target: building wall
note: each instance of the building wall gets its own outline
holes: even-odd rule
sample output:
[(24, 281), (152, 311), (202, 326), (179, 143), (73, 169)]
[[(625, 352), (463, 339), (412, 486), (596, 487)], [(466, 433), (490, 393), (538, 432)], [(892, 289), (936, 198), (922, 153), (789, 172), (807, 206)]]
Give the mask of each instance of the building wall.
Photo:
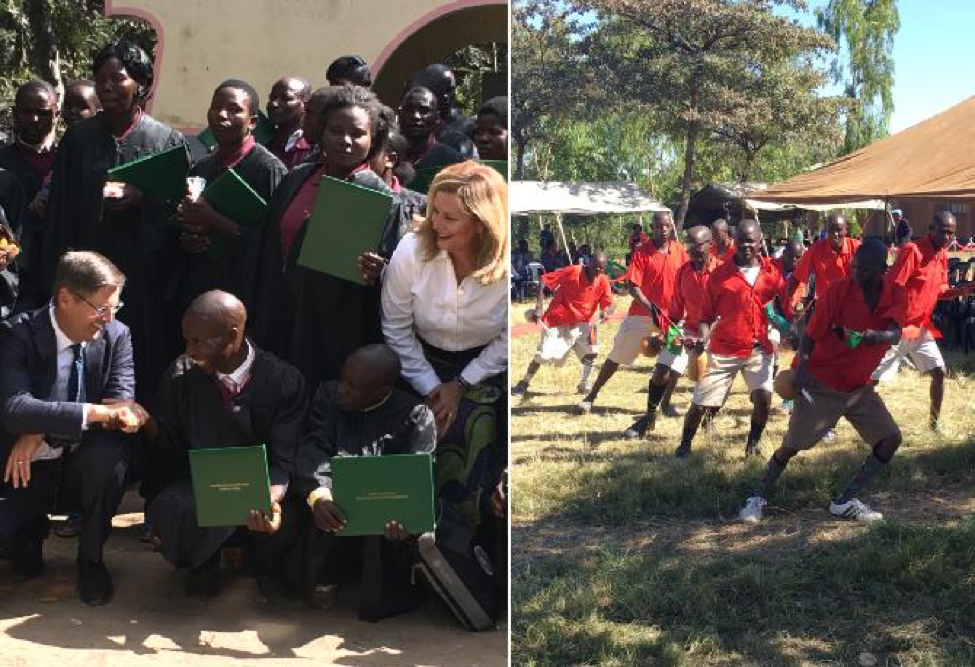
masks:
[[(138, 16), (150, 22), (157, 32), (156, 79), (148, 111), (163, 122), (180, 129), (197, 130), (205, 126), (205, 114), (215, 85), (226, 78), (244, 78), (260, 92), (263, 104), (273, 82), (283, 75), (294, 74), (306, 77), (316, 87), (327, 84), (324, 74), (330, 62), (339, 55), (358, 54), (372, 65), (378, 92), (387, 104), (396, 103), (401, 80), (383, 73), (386, 66), (408, 73), (433, 62), (469, 43), (507, 42), (507, 0), (247, 0), (106, 0), (106, 15)], [(422, 30), (422, 41), (409, 38)]]
[[(959, 239), (975, 236), (975, 200), (932, 200), (908, 200), (902, 201), (892, 200), (890, 209), (901, 209), (911, 224), (914, 236), (922, 236), (926, 233), (931, 220), (935, 212), (947, 210), (954, 214), (957, 224), (957, 229), (956, 233)], [(864, 230), (867, 235), (885, 235), (882, 216), (875, 216)]]

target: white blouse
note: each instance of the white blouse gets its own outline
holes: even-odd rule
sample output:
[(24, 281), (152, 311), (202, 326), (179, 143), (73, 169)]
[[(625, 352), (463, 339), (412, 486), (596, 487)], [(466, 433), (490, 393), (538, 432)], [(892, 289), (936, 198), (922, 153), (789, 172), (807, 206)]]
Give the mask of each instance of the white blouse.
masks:
[(468, 276), (458, 285), (452, 264), (446, 252), (442, 251), (430, 261), (423, 261), (417, 237), (409, 232), (399, 243), (384, 274), (382, 291), (383, 331), (387, 344), (400, 356), (404, 376), (418, 393), (425, 397), (442, 382), (454, 378), (439, 378), (425, 356), (419, 339), (446, 351), (459, 351), (486, 345), (485, 349), (467, 365), (461, 374), (466, 383), (475, 384), (507, 369), (508, 280), (502, 279), (486, 286)]

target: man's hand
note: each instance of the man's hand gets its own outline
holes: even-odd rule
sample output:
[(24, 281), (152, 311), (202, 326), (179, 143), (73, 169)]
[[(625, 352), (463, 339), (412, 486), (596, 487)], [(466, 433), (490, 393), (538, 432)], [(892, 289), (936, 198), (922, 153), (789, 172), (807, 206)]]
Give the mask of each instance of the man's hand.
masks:
[(104, 205), (111, 210), (122, 210), (138, 206), (142, 203), (143, 197), (142, 191), (136, 186), (127, 183), (123, 183), (108, 181), (103, 190)]
[(385, 524), (384, 536), (389, 540), (394, 541), (401, 541), (406, 540), (409, 536), (404, 526), (395, 521), (390, 521)]
[(252, 510), (249, 514), (246, 521), (246, 527), (253, 532), (259, 532), (269, 534), (274, 534), (280, 528), (282, 520), (282, 510), (280, 504), (273, 500), (269, 515), (257, 510)]
[(868, 330), (863, 333), (861, 340), (861, 344), (866, 345), (896, 345), (900, 339), (900, 329), (896, 330), (886, 330), (882, 331), (876, 330)]
[(313, 507), (313, 516), (316, 526), (321, 530), (334, 533), (342, 529), (347, 523), (345, 516), (339, 508), (332, 500), (325, 498), (319, 498), (315, 503)]
[(25, 434), (20, 436), (13, 446), (6, 463), (3, 480), (12, 484), (13, 488), (26, 488), (31, 478), (30, 468), (32, 456), (40, 446), (44, 439), (43, 434)]
[(455, 380), (439, 384), (426, 398), (426, 403), (434, 413), (438, 438), (442, 438), (451, 426), (457, 415), (461, 399), (464, 393), (464, 388)]
[(150, 419), (149, 413), (140, 405), (134, 401), (108, 398), (101, 404), (88, 404), (87, 421), (91, 423), (100, 423), (105, 430), (119, 430), (130, 434), (138, 432)]
[(371, 252), (367, 252), (360, 255), (357, 259), (358, 266), (367, 285), (372, 285), (377, 282), (386, 264), (386, 260), (377, 254)]

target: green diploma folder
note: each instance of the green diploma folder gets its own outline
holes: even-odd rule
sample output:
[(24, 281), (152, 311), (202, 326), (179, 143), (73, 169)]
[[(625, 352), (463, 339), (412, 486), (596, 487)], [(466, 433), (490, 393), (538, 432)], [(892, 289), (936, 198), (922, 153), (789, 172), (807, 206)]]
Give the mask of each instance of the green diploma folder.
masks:
[(434, 529), (434, 508), (432, 458), (428, 453), (400, 455), (351, 457), (343, 456), (331, 458), (333, 500), (345, 515), (348, 523), (337, 535), (344, 536), (383, 535), (387, 521), (394, 520), (403, 525), (409, 534), (421, 534)]
[[(202, 195), (214, 210), (237, 223), (240, 227), (255, 227), (263, 223), (267, 209), (265, 200), (231, 168), (222, 174), (205, 188)], [(221, 258), (229, 253), (229, 245), (227, 240), (219, 234), (213, 232), (210, 236), (212, 242), (208, 252), (213, 257)]]
[[(434, 179), (438, 173), (449, 165), (425, 168), (416, 170), (414, 179), (406, 186), (411, 190), (425, 194), (427, 193)], [(508, 162), (495, 160), (479, 160), (480, 163), (491, 167), (497, 171), (507, 180), (508, 176)]]
[(173, 200), (181, 200), (187, 193), (186, 179), (189, 168), (188, 157), (184, 146), (178, 146), (169, 150), (139, 158), (108, 170), (107, 181), (118, 181), (134, 185), (145, 193)]
[(193, 490), (195, 499), (198, 526), (205, 527), (241, 526), (245, 524), (250, 510), (269, 512), (271, 508), (270, 489), (265, 446), (260, 446), (201, 449), (190, 449), (189, 456)]
[(329, 177), (321, 180), (298, 260), (299, 265), (359, 284), (365, 284), (356, 259), (365, 252), (376, 252), (382, 239), (393, 200), (390, 194)]

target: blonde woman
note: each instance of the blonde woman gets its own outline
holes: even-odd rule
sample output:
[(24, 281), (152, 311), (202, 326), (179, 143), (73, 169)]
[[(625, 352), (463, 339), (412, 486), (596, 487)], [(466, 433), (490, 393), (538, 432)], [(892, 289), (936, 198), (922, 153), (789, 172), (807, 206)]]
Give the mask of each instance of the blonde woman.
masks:
[(436, 177), (428, 193), (428, 213), (399, 244), (386, 271), (382, 292), (383, 330), (387, 342), (401, 358), (404, 378), (434, 411), (441, 438), (456, 420), (461, 399), (467, 388), (496, 379), (507, 369), (507, 289), (509, 241), (507, 207), (507, 186), (502, 177), (490, 167), (469, 161), (443, 169)]

